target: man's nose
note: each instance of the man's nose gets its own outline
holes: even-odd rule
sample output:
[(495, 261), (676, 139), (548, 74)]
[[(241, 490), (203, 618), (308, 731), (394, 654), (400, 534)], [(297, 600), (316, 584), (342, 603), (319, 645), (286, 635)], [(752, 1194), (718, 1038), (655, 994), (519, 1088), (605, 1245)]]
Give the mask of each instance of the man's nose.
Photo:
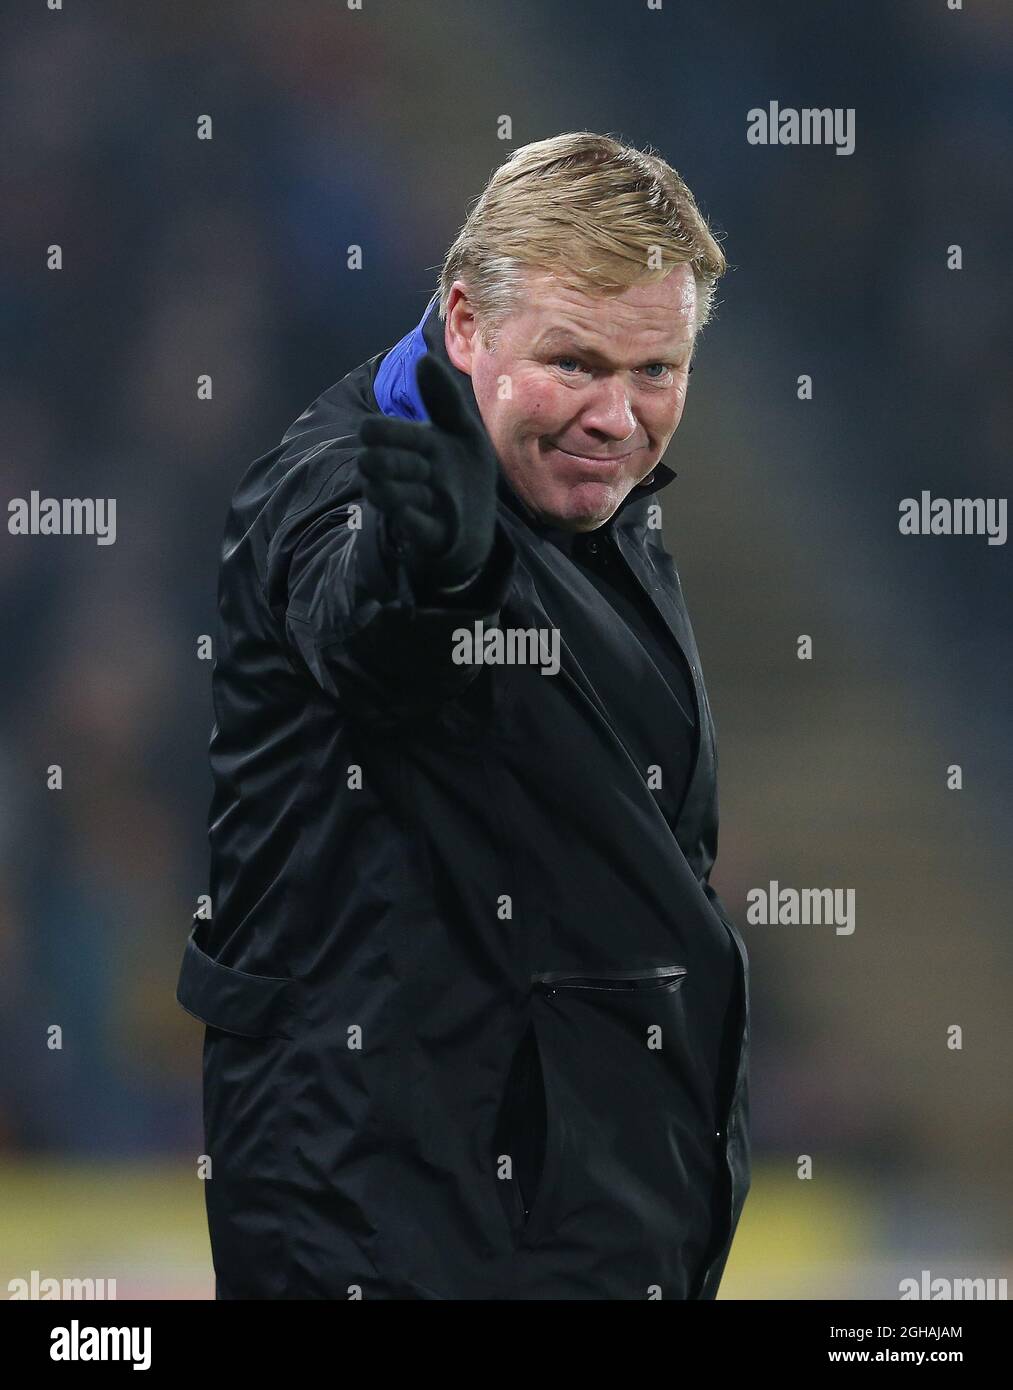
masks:
[(606, 378), (596, 383), (592, 395), (581, 416), (581, 423), (585, 429), (617, 441), (628, 439), (635, 431), (637, 422), (632, 409), (627, 388), (620, 378)]

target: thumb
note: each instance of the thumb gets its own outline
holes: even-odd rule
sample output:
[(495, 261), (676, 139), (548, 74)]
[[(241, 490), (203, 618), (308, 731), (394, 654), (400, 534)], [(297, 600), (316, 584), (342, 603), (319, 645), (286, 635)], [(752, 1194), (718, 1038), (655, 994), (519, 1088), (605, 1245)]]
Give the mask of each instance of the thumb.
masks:
[(466, 435), (472, 432), (473, 424), (464, 399), (462, 388), (449, 368), (430, 351), (419, 359), (416, 368), (417, 385), (429, 418), (433, 425), (453, 434)]

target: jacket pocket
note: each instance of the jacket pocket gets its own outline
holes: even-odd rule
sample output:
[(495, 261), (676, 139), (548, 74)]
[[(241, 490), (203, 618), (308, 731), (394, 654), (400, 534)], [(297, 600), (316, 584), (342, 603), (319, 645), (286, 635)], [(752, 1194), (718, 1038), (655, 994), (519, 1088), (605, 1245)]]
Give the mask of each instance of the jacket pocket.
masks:
[[(550, 1115), (554, 1116), (552, 1077), (544, 1069), (536, 1022), (532, 1015), (515, 1052), (505, 1086), (494, 1138), (494, 1171), (509, 1225), (517, 1245), (526, 1241), (540, 1228), (558, 1169), (561, 1134), (558, 1124), (550, 1123)], [(499, 1164), (507, 1154), (511, 1160), (511, 1178), (499, 1178)]]
[[(588, 1258), (599, 1259), (616, 1287), (645, 1288), (659, 1247), (680, 1248), (683, 1238), (683, 1214), (677, 1197), (678, 1161), (669, 1146), (667, 1119), (680, 1088), (685, 1015), (675, 996), (688, 978), (688, 969), (676, 963), (630, 969), (576, 968), (535, 973), (530, 977), (532, 1025), (538, 1041), (546, 1104), (546, 1156), (534, 1202), (519, 1232), (523, 1246), (562, 1241), (569, 1250), (584, 1243)], [(658, 1050), (648, 1049), (648, 1036), (656, 1028), (665, 1041)], [(673, 1201), (680, 1210), (668, 1215), (670, 1229), (664, 1234), (656, 1231)]]
[(496, 1160), (509, 1153), (512, 1160), (512, 1180), (498, 1180), (516, 1245), (529, 1246), (551, 1231), (561, 1203), (561, 1185), (573, 1137), (580, 1134), (581, 1112), (573, 1106), (568, 1077), (557, 1066), (550, 1001), (557, 997), (611, 1000), (624, 1009), (632, 1001), (672, 994), (689, 974), (684, 966), (668, 965), (630, 970), (549, 971), (531, 975), (531, 1018), (514, 1056), (506, 1084), (495, 1137)]
[(294, 979), (251, 974), (225, 965), (209, 956), (198, 943), (196, 924), (186, 944), (176, 992), (176, 999), (187, 1012), (210, 1027), (239, 1036), (292, 1038), (295, 1013), (295, 992), (298, 984)]
[(660, 966), (645, 970), (621, 971), (597, 971), (593, 974), (577, 974), (568, 971), (539, 973), (532, 976), (532, 989), (550, 995), (562, 990), (585, 991), (603, 991), (647, 993), (668, 993), (680, 986), (688, 972), (685, 967), (671, 966)]
[(294, 1056), (295, 997), (302, 984), (294, 979), (254, 974), (221, 964), (203, 949), (200, 924), (196, 923), (186, 945), (176, 992), (177, 1000), (186, 1011), (206, 1025), (203, 1052), (203, 1108), (205, 1152), (212, 1162), (204, 1187), (215, 1274), (230, 1299), (292, 1297), (291, 1228), (298, 1201), (293, 1197), (292, 1157), (294, 1127), (290, 1118), (292, 1088), (289, 1076)]

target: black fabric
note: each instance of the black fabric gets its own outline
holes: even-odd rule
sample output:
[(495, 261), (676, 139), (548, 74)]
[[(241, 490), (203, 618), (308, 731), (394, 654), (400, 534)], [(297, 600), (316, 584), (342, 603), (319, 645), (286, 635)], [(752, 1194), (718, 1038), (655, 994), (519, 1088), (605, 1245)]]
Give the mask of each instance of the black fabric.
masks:
[[(659, 718), (650, 720), (645, 709), (643, 722), (653, 727), (655, 747), (663, 762), (664, 781), (656, 796), (673, 830), (687, 790), (696, 749), (697, 725), (692, 680), (683, 655), (643, 589), (636, 583), (615, 543), (609, 525), (586, 534), (546, 528), (544, 537), (564, 553), (606, 601), (638, 640), (648, 661), (666, 682), (675, 706), (658, 712)], [(635, 698), (641, 687), (635, 670), (625, 669), (599, 673), (599, 681), (608, 681), (613, 693), (610, 704), (632, 689)]]
[[(643, 653), (621, 663), (602, 660), (602, 634), (610, 616), (588, 606), (585, 622), (567, 622), (569, 641), (580, 644), (578, 655), (605, 704), (625, 731), (626, 742), (640, 768), (655, 767), (663, 779), (653, 794), (674, 834), (686, 795), (697, 753), (698, 730), (691, 674), (683, 654), (644, 589), (635, 580), (615, 542), (611, 523), (591, 531), (578, 533), (545, 527), (542, 533), (610, 605), (626, 636), (634, 635)], [(729, 1080), (728, 1021), (734, 1018), (737, 983), (735, 951), (730, 937), (723, 931), (688, 941), (685, 961), (699, 987), (686, 994), (684, 1002), (691, 1024), (705, 1051), (720, 1057), (715, 1077), (714, 1112), (720, 1114), (723, 1094)], [(711, 1193), (711, 1230), (720, 1229), (720, 1210), (727, 1199), (724, 1168), (717, 1151), (700, 1157), (695, 1180), (700, 1191)]]
[[(210, 921), (198, 923), (179, 978), (179, 1001), (207, 1024), (203, 1057), (205, 1146), (215, 1166), (204, 1191), (220, 1298), (713, 1299), (750, 1183), (748, 1119), (749, 992), (746, 948), (709, 880), (718, 845), (714, 724), (676, 566), (648, 521), (648, 504), (675, 476), (663, 465), (626, 499), (606, 527), (614, 554), (602, 568), (553, 544), (499, 471), (493, 551), (464, 594), (441, 598), (407, 591), (403, 567), (385, 561), (377, 512), (362, 498), (355, 453), (359, 423), (375, 411), (375, 356), (324, 393), (238, 482), (223, 540), (213, 692)], [(455, 662), (455, 642), (477, 622), (501, 633), (557, 632), (561, 666)], [(425, 325), (430, 350), (447, 360), (439, 322)], [(458, 374), (470, 410), (481, 420), (468, 377)]]

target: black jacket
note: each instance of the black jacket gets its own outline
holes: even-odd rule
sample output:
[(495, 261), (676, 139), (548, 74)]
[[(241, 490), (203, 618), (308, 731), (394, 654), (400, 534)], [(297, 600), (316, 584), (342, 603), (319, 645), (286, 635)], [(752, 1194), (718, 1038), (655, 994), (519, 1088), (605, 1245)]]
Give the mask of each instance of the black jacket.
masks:
[[(376, 517), (358, 493), (354, 438), (361, 418), (379, 409), (373, 388), (382, 353), (324, 392), (238, 484), (223, 543), (213, 689), (210, 921), (197, 916), (184, 955), (177, 998), (205, 1027), (204, 1122), (212, 1170), (205, 1191), (219, 1298), (713, 1299), (748, 1189), (748, 964), (744, 944), (708, 881), (717, 845), (715, 732), (676, 568), (647, 516), (652, 497), (675, 476), (662, 464), (602, 528), (567, 547), (537, 522), (500, 474), (495, 548), (479, 580), (439, 608), (416, 602), (403, 570), (387, 564)], [(560, 631), (558, 675), (531, 664), (457, 664), (454, 635), (475, 626)], [(606, 545), (620, 595), (586, 572)], [(437, 315), (425, 321), (425, 344), (449, 363)], [(469, 377), (459, 378), (477, 416)]]

